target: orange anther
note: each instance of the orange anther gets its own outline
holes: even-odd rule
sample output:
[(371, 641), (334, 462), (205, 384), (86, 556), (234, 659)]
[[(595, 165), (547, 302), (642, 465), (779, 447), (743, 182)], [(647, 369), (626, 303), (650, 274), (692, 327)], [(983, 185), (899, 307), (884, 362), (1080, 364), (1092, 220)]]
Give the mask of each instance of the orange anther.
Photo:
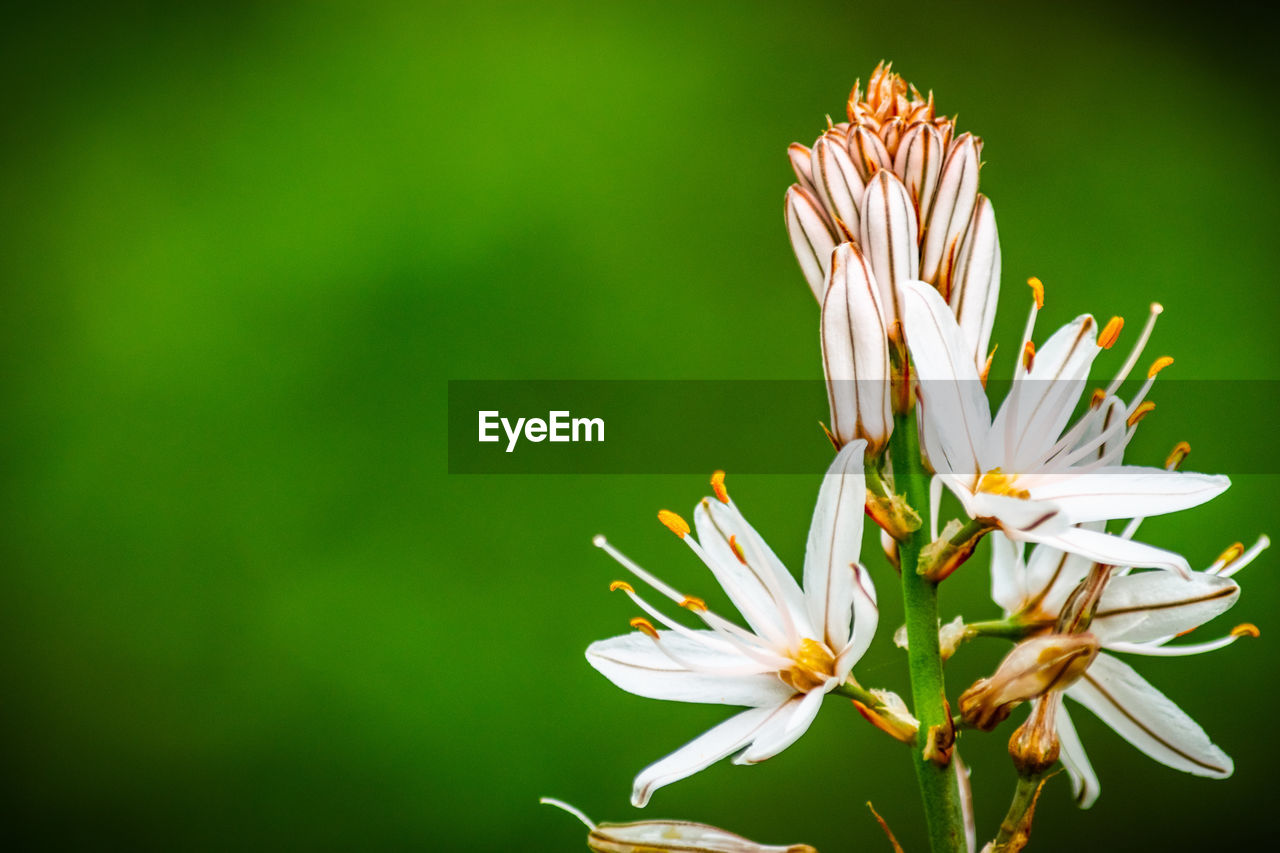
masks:
[(737, 541), (735, 535), (730, 535), (729, 540), (729, 546), (737, 558), (743, 565), (748, 565), (743, 550)]
[(690, 527), (686, 521), (679, 515), (671, 511), (663, 509), (658, 512), (658, 520), (678, 536), (682, 538), (690, 532)]
[(1153, 401), (1143, 401), (1128, 417), (1126, 422), (1129, 427), (1133, 427), (1148, 414), (1155, 409), (1156, 405)]
[(1177, 469), (1191, 452), (1191, 446), (1185, 441), (1181, 441), (1173, 448), (1167, 457), (1165, 467), (1169, 470)]
[(640, 631), (654, 640), (658, 640), (659, 636), (658, 632), (651, 622), (647, 619), (643, 617), (636, 617), (631, 619), (629, 624), (632, 628)]
[(611, 583), (609, 587), (610, 591), (622, 590), (628, 593), (634, 593), (634, 588), (627, 581), (617, 580)]
[(1113, 316), (1102, 329), (1097, 338), (1097, 344), (1100, 348), (1109, 349), (1117, 342), (1120, 333), (1124, 325), (1124, 319), (1119, 316)]
[(1149, 369), (1147, 375), (1148, 379), (1153, 378), (1164, 369), (1174, 363), (1174, 359), (1169, 356), (1161, 356), (1155, 360)]
[(1037, 310), (1043, 308), (1044, 302), (1044, 286), (1041, 280), (1034, 276), (1028, 279), (1027, 283), (1032, 290)]
[(1260, 635), (1260, 630), (1253, 623), (1242, 623), (1234, 627), (1230, 632), (1232, 636), (1239, 637), (1249, 636), (1257, 639)]
[(1245, 550), (1242, 543), (1236, 542), (1229, 546), (1214, 562), (1219, 563), (1225, 567), (1241, 557)]
[(702, 612), (708, 610), (704, 600), (694, 596), (686, 596), (680, 603), (680, 606), (695, 612)]
[(725, 473), (723, 470), (717, 470), (711, 476), (710, 482), (716, 496), (723, 504), (729, 504), (729, 498), (724, 485)]
[(1030, 372), (1033, 365), (1036, 352), (1035, 346), (1032, 341), (1027, 341), (1024, 349), (1022, 361), (1026, 371)]

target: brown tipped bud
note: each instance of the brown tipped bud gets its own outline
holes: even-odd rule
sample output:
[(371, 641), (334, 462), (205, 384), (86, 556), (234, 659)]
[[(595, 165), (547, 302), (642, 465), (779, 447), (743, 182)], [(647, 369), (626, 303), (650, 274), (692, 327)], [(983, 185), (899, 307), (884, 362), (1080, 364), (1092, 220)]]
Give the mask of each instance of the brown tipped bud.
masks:
[(1060, 744), (1056, 729), (1056, 709), (1061, 700), (1059, 694), (1038, 699), (1030, 716), (1012, 735), (1009, 742), (1009, 752), (1018, 771), (1025, 776), (1039, 775), (1050, 769), (1059, 758)]
[(960, 696), (960, 710), (965, 723), (988, 732), (1005, 719), (1014, 708), (1021, 703), (1041, 696), (1050, 691), (1064, 689), (1079, 679), (1097, 655), (1100, 645), (1097, 637), (1088, 633), (1074, 634), (1049, 634), (1020, 642), (1005, 658), (991, 677), (978, 680)]

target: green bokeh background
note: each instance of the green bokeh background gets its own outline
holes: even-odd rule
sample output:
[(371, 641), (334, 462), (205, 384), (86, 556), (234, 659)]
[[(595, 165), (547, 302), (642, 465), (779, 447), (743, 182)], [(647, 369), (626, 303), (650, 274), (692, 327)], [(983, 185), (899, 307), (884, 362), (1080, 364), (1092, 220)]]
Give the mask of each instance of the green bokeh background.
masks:
[[(1083, 310), (1139, 318), (1152, 298), (1167, 305), (1155, 348), (1176, 353), (1180, 379), (1276, 379), (1276, 131), (1266, 23), (1222, 5), (1177, 18), (1166, 7), (1085, 3), (1051, 10), (1015, 4), (342, 4), (272, 3), (175, 10), (164, 5), (11, 7), (3, 26), (0, 245), (4, 503), (0, 637), (6, 836), (29, 848), (577, 850), (583, 831), (536, 800), (559, 795), (601, 819), (636, 819), (626, 799), (634, 772), (724, 716), (724, 708), (656, 704), (612, 689), (581, 658), (589, 641), (624, 630), (631, 606), (604, 589), (617, 572), (588, 541), (600, 530), (676, 583), (706, 585), (690, 557), (652, 519), (657, 507), (689, 508), (706, 490), (705, 476), (449, 476), (446, 472), (446, 379), (819, 378), (815, 309), (785, 240), (781, 211), (788, 141), (810, 141), (859, 77), (885, 56), (986, 141), (983, 187), (999, 211), (1006, 287), (996, 338), (1017, 340), (1029, 274), (1049, 283), (1044, 329)], [(1083, 711), (1075, 715), (1104, 785), (1097, 807), (1078, 814), (1059, 778), (1042, 800), (1033, 850), (1124, 845), (1187, 849), (1247, 840), (1271, 824), (1278, 748), (1275, 557), (1245, 573), (1246, 597), (1212, 632), (1253, 620), (1264, 636), (1206, 658), (1143, 661), (1142, 671), (1193, 714), (1238, 763), (1225, 783), (1190, 778), (1150, 762)], [(660, 792), (643, 816), (705, 819), (767, 841), (808, 841), (824, 851), (888, 848), (862, 804), (871, 798), (910, 851), (925, 844), (908, 759), (834, 700), (806, 738), (754, 769), (723, 764)], [(1147, 526), (1147, 537), (1205, 564), (1230, 541), (1276, 530), (1275, 477), (1234, 471), (1236, 486), (1213, 505)], [(798, 569), (816, 478), (741, 475), (730, 485), (756, 525)], [(993, 834), (1011, 790), (1001, 734), (968, 745), (983, 837)], [(888, 640), (902, 613), (881, 566), (882, 632), (859, 672), (863, 682), (905, 688), (904, 661)], [(973, 565), (944, 589), (943, 614), (987, 615), (983, 569)], [(956, 689), (992, 666), (1002, 647), (968, 648), (949, 670)], [(1203, 409), (1201, 426), (1234, 416), (1229, 396)], [(1153, 417), (1161, 448), (1182, 435)], [(1196, 447), (1195, 467), (1212, 468), (1213, 447)], [(742, 419), (772, 417), (743, 399)], [(672, 443), (699, 425), (672, 423)]]

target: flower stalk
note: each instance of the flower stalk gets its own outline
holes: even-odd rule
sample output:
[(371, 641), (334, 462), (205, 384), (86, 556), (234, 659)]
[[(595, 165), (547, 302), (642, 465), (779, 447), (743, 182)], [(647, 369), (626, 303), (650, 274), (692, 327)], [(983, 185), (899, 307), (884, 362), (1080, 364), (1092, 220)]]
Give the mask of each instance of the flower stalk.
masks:
[(932, 850), (936, 853), (966, 850), (963, 814), (957, 778), (952, 769), (930, 757), (935, 745), (932, 739), (939, 732), (952, 730), (950, 711), (946, 703), (942, 660), (938, 630), (937, 583), (917, 572), (920, 554), (928, 540), (928, 484), (922, 461), (914, 414), (899, 414), (891, 439), (891, 451), (896, 489), (921, 516), (923, 523), (900, 542), (899, 549), (913, 711), (920, 722), (913, 762), (921, 793)]

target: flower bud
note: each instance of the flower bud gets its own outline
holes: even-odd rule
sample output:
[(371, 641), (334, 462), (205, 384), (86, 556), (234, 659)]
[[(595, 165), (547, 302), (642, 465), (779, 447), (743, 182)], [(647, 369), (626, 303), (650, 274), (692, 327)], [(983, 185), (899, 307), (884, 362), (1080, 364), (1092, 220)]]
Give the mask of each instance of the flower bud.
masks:
[(1001, 256), (994, 212), (987, 198), (979, 193), (973, 212), (966, 237), (960, 247), (948, 300), (950, 306), (957, 319), (963, 338), (974, 354), (975, 365), (981, 372), (987, 357), (999, 293), (999, 283), (1001, 268)]
[(918, 233), (915, 210), (905, 186), (892, 171), (880, 170), (869, 180), (862, 200), (860, 242), (880, 290), (886, 325), (901, 319), (899, 289), (903, 282), (915, 279), (919, 265)]
[(831, 417), (831, 432), (841, 446), (859, 438), (867, 439), (867, 456), (877, 456), (887, 442), (893, 426), (890, 396), (890, 370), (887, 333), (876, 280), (867, 262), (853, 245), (846, 243), (835, 249), (821, 314), (821, 344)]
[(786, 191), (785, 208), (787, 229), (798, 261), (809, 285), (820, 304), (824, 295), (831, 253), (837, 243), (835, 228), (824, 211), (820, 200), (809, 190), (796, 183)]
[(950, 150), (942, 167), (935, 199), (924, 232), (924, 241), (921, 251), (920, 278), (938, 287), (945, 299), (949, 293), (950, 273), (971, 219), (977, 198), (979, 165), (976, 139), (967, 133), (957, 138)]
[(1039, 697), (1052, 690), (1065, 689), (1081, 677), (1098, 653), (1100, 646), (1098, 638), (1089, 633), (1073, 634), (1049, 634), (1022, 641), (1008, 654), (991, 677), (978, 680), (962, 694), (959, 701), (961, 714), (967, 724), (988, 732), (1003, 721), (1019, 703)]
[(859, 214), (858, 207), (864, 191), (864, 182), (848, 153), (833, 132), (829, 132), (816, 142), (811, 154), (811, 173), (820, 200), (828, 211), (834, 214), (837, 236), (842, 241), (856, 240), (859, 232)]
[(944, 149), (941, 134), (934, 126), (921, 122), (909, 128), (900, 141), (894, 164), (894, 171), (904, 183), (919, 212), (920, 219), (927, 222), (935, 195), (944, 157)]
[(1024, 723), (1016, 729), (1009, 741), (1009, 751), (1018, 772), (1025, 776), (1036, 776), (1049, 770), (1059, 758), (1060, 744), (1056, 727), (1056, 713), (1062, 694), (1055, 693), (1035, 701), (1032, 713)]
[(541, 802), (561, 809), (578, 818), (589, 830), (587, 846), (598, 853), (661, 853), (665, 851), (675, 851), (707, 853), (818, 853), (813, 847), (805, 844), (781, 845), (763, 845), (722, 829), (710, 825), (685, 821), (653, 820), (619, 824), (603, 823), (597, 825), (579, 810), (561, 801), (542, 797)]

